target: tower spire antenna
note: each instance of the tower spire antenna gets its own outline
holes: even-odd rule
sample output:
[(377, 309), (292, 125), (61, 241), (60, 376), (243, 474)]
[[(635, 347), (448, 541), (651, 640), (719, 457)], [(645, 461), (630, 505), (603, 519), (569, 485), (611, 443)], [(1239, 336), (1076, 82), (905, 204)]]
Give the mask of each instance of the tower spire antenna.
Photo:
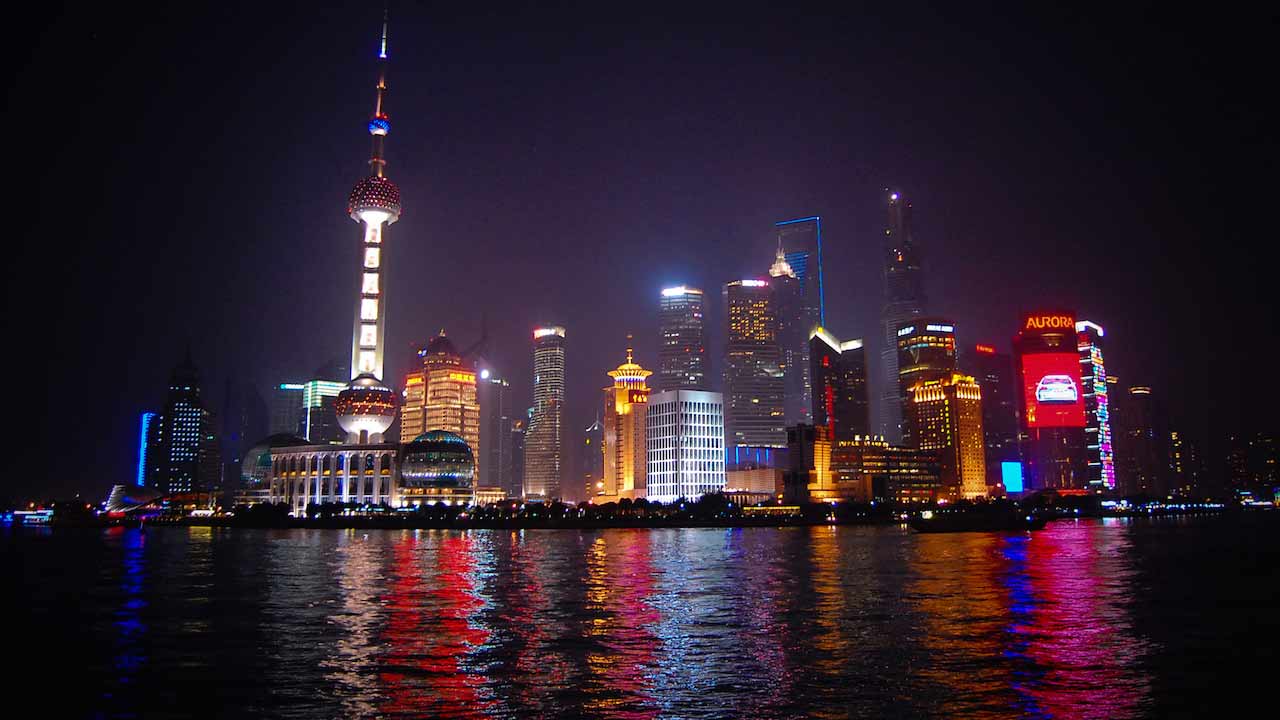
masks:
[(385, 4), (378, 58), (378, 77), (376, 89), (375, 105), (373, 115), (368, 125), (368, 129), (373, 139), (372, 155), (369, 161), (371, 175), (380, 177), (384, 175), (386, 162), (384, 156), (384, 141), (390, 130), (389, 118), (384, 107), (385, 97), (387, 90), (388, 44), (389, 26), (389, 9)]

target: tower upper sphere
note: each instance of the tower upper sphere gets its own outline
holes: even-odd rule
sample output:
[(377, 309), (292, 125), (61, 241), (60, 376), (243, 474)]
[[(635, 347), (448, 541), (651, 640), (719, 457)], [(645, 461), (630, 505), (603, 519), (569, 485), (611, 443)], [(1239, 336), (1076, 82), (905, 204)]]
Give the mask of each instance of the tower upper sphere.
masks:
[(400, 192), (395, 183), (385, 177), (373, 175), (362, 179), (355, 185), (349, 197), (348, 212), (351, 218), (357, 222), (370, 221), (379, 221), (391, 224), (397, 221), (401, 212)]

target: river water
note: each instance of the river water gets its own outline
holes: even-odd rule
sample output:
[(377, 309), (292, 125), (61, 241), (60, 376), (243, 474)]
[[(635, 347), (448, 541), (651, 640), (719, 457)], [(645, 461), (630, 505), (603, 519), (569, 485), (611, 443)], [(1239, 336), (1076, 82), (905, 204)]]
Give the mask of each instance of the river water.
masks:
[[(15, 626), (24, 647), (46, 650), (59, 689), (43, 706), (64, 716), (482, 717), (761, 718), (836, 717), (1125, 717), (1209, 714), (1243, 689), (1270, 694), (1280, 627), (1280, 513), (1194, 519), (1057, 521), (1036, 534), (914, 534), (902, 527), (472, 531), (263, 530), (195, 528), (5, 531), (2, 543), (17, 613)], [(23, 682), (50, 679), (46, 671), (28, 668)]]

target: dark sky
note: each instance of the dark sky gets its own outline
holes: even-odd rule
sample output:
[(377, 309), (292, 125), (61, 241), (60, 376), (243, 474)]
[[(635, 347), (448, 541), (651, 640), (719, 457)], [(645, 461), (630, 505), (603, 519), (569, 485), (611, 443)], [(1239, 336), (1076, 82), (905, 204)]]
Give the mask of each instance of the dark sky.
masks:
[[(443, 325), (462, 347), (475, 340), (487, 311), (496, 362), (527, 406), (531, 382), (530, 328), (543, 322), (567, 327), (569, 428), (586, 426), (631, 331), (641, 364), (655, 365), (657, 293), (665, 284), (692, 283), (708, 290), (712, 368), (719, 373), (723, 282), (768, 269), (776, 220), (820, 213), (825, 221), (828, 325), (840, 338), (864, 336), (878, 359), (880, 189), (891, 184), (912, 198), (932, 312), (954, 317), (962, 345), (990, 341), (1007, 349), (1020, 312), (1039, 306), (1070, 306), (1107, 328), (1109, 368), (1126, 383), (1150, 383), (1166, 399), (1171, 418), (1191, 434), (1277, 428), (1273, 406), (1259, 400), (1259, 369), (1277, 358), (1274, 303), (1260, 285), (1274, 276), (1275, 119), (1262, 110), (1274, 90), (1273, 17), (1226, 14), (1224, 5), (1181, 16), (1167, 4), (1131, 8), (889, 4), (822, 9), (626, 5), (583, 8), (474, 9), (472, 3), (392, 5), (389, 174), (401, 187), (405, 212), (389, 239), (389, 378), (397, 387), (417, 345)], [(23, 312), (48, 307), (53, 348), (32, 350), (48, 368), (48, 475), (19, 477), (12, 490), (101, 491), (132, 476), (139, 411), (161, 405), (168, 374), (188, 341), (215, 402), (229, 376), (260, 386), (307, 378), (318, 365), (349, 354), (360, 229), (344, 215), (347, 192), (366, 170), (379, 4), (278, 6), (260, 2), (145, 11), (107, 3), (55, 12), (11, 24), (7, 115), (14, 173), (38, 175), (38, 217), (11, 210), (22, 263), (44, 276), (35, 292), (10, 283), (10, 334), (23, 346), (46, 320)]]

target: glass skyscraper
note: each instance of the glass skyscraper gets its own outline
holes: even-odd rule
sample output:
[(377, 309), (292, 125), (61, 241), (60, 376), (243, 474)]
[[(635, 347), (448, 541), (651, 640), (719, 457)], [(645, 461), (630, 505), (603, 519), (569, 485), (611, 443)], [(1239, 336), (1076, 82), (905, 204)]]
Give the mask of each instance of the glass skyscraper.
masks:
[(724, 393), (727, 446), (786, 447), (783, 371), (780, 349), (776, 339), (776, 323), (769, 280), (745, 279), (729, 282), (724, 289), (727, 318), (727, 334)]
[[(814, 216), (775, 223), (778, 242), (778, 256), (769, 274), (775, 279), (775, 314), (779, 330), (778, 341), (782, 350), (784, 367), (786, 424), (812, 423), (812, 383), (808, 340), (814, 328), (825, 325), (825, 307), (823, 278), (821, 217)], [(795, 285), (794, 290), (789, 287), (792, 281)]]
[(884, 343), (882, 347), (882, 385), (880, 393), (879, 422), (880, 432), (892, 443), (901, 443), (903, 434), (903, 397), (899, 382), (897, 332), (924, 312), (925, 298), (919, 255), (915, 247), (911, 224), (911, 204), (898, 193), (887, 191), (887, 217), (883, 240), (885, 303), (881, 315)]
[(534, 347), (534, 380), (533, 387), (534, 405), (525, 440), (523, 493), (527, 499), (553, 500), (561, 497), (563, 420), (565, 392), (565, 328), (556, 326), (536, 328), (533, 333)]
[(706, 356), (704, 326), (704, 298), (702, 289), (683, 286), (662, 289), (659, 316), (659, 365), (654, 381), (656, 390), (687, 389), (706, 389)]

